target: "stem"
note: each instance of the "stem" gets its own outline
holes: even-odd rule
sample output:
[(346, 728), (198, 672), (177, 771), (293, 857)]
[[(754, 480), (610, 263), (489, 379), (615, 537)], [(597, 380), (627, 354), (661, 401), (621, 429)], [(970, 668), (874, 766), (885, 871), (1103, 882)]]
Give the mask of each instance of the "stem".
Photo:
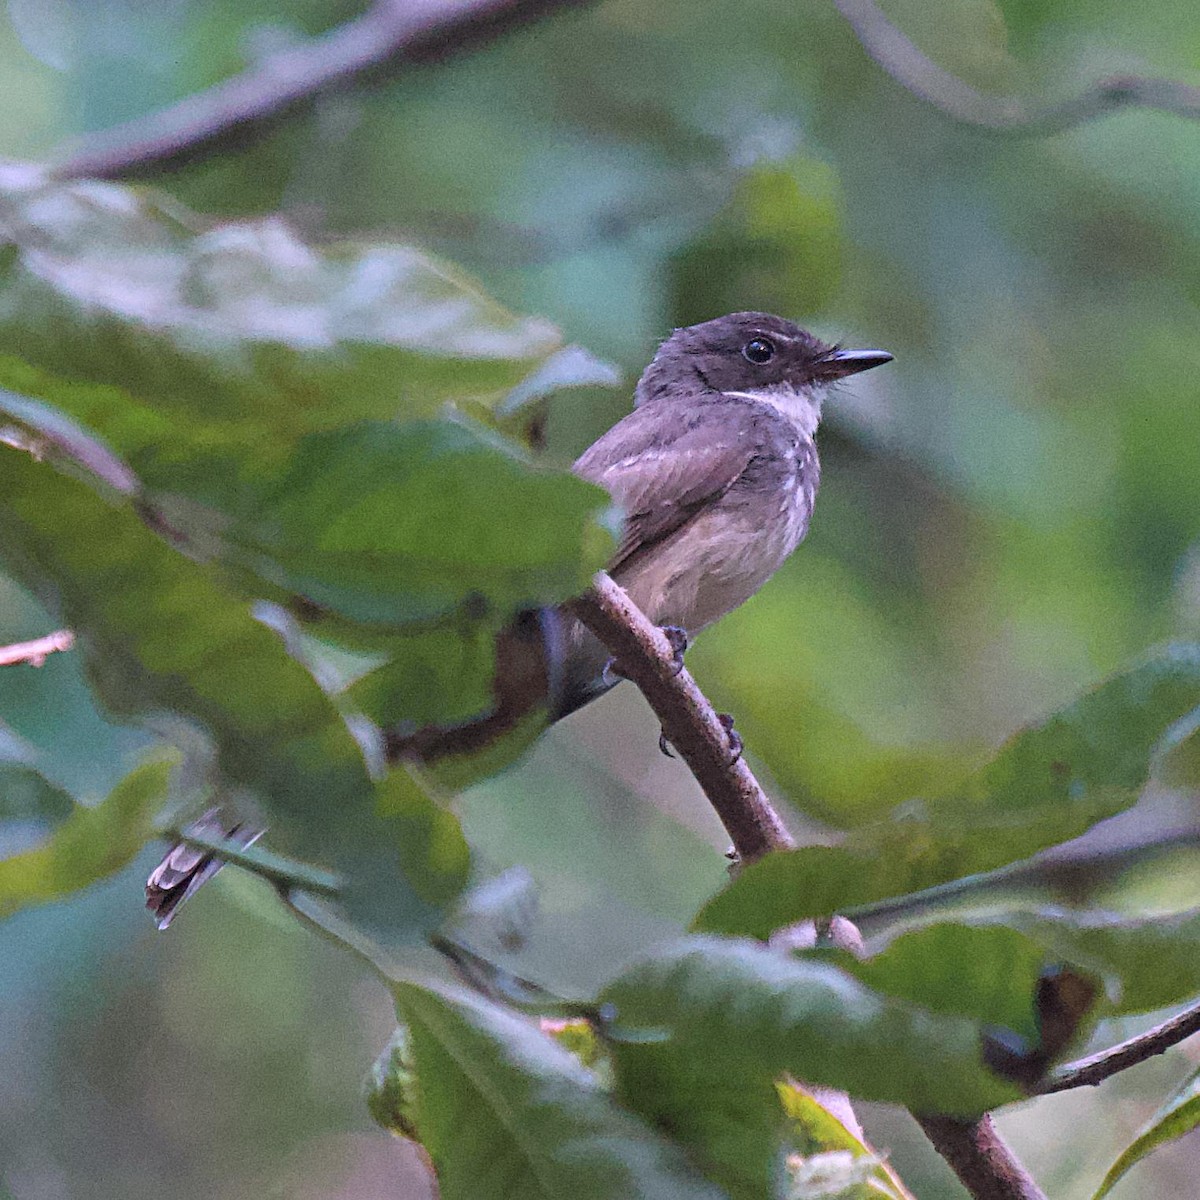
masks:
[(1096, 1086), (1111, 1076), (1158, 1055), (1200, 1031), (1200, 1003), (1196, 1003), (1176, 1015), (1145, 1032), (1106, 1050), (1060, 1068), (1047, 1078), (1037, 1090), (1039, 1094), (1049, 1094), (1084, 1086)]
[(440, 58), (495, 39), (512, 27), (527, 23), (559, 9), (581, 7), (591, 0), (378, 0), (363, 15), (299, 45), (275, 53), (233, 77), (160, 110), (101, 133), (80, 149), (59, 156), (50, 171), (57, 179), (112, 178), (195, 162), (236, 141), (239, 145), (266, 130), (272, 122), (321, 95), (403, 65)]
[(972, 1122), (944, 1116), (917, 1115), (916, 1119), (934, 1147), (943, 1157), (975, 1200), (1047, 1200), (1044, 1194), (997, 1132), (990, 1116), (986, 1115)]
[(1192, 119), (1200, 119), (1200, 88), (1167, 79), (1122, 74), (1098, 80), (1078, 95), (1056, 103), (1032, 106), (1014, 97), (993, 97), (979, 92), (931, 60), (890, 20), (873, 0), (833, 0), (837, 9), (850, 25), (866, 53), (904, 89), (955, 120), (993, 133), (1022, 136), (1042, 136), (1057, 133), (1128, 107), (1138, 107), (1168, 112)]
[(771, 850), (795, 847), (791, 836), (745, 760), (731, 755), (728, 733), (709, 702), (686, 669), (678, 670), (673, 652), (663, 632), (646, 618), (622, 589), (603, 571), (594, 578), (592, 589), (571, 604), (572, 613), (613, 653), (623, 673), (640, 688), (659, 720), (666, 738), (691, 770), (726, 829), (742, 861), (750, 862)]

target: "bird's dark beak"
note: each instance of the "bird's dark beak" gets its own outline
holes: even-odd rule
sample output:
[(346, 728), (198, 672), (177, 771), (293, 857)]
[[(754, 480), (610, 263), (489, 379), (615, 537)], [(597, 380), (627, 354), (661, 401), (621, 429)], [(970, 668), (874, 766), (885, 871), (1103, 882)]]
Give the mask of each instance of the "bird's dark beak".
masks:
[(894, 357), (890, 352), (872, 349), (859, 350), (838, 350), (830, 355), (819, 365), (818, 370), (821, 377), (828, 380), (836, 380), (892, 362)]

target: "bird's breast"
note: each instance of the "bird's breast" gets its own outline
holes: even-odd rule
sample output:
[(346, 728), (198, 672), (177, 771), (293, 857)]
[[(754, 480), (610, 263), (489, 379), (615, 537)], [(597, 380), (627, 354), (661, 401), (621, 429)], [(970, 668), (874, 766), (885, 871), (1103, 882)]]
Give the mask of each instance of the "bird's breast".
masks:
[(783, 447), (775, 447), (754, 461), (736, 485), (618, 578), (639, 606), (658, 624), (678, 624), (694, 634), (751, 597), (778, 569), (807, 533), (819, 479), (815, 448), (809, 439)]

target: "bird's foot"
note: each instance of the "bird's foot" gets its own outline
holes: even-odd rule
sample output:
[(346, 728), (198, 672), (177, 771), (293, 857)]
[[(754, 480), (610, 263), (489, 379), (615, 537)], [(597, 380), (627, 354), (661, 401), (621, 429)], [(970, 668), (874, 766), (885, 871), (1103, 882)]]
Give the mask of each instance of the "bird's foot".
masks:
[[(734, 719), (730, 713), (718, 713), (716, 718), (725, 732), (731, 757), (729, 766), (736, 764), (742, 756), (744, 745), (741, 737), (734, 727)], [(658, 745), (661, 753), (671, 758), (675, 757), (665, 730), (661, 730), (659, 736)]]
[(731, 756), (730, 765), (737, 763), (742, 756), (744, 747), (742, 738), (734, 727), (734, 717), (728, 713), (717, 713), (717, 720), (725, 731)]
[(684, 656), (689, 644), (689, 638), (685, 629), (675, 625), (665, 625), (660, 628), (669, 644), (673, 654), (674, 662), (674, 673), (677, 674), (682, 671), (684, 664)]

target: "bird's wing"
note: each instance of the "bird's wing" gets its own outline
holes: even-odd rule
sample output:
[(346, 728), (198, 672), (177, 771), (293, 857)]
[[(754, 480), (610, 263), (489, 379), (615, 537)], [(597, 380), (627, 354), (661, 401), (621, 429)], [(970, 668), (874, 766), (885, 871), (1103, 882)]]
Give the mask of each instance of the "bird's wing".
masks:
[(699, 510), (728, 491), (745, 470), (757, 450), (753, 417), (742, 403), (706, 404), (673, 428), (657, 405), (645, 405), (633, 411), (593, 444), (574, 464), (575, 473), (606, 488), (625, 514), (621, 543), (608, 567), (615, 570), (639, 552), (667, 538), (694, 517)]

